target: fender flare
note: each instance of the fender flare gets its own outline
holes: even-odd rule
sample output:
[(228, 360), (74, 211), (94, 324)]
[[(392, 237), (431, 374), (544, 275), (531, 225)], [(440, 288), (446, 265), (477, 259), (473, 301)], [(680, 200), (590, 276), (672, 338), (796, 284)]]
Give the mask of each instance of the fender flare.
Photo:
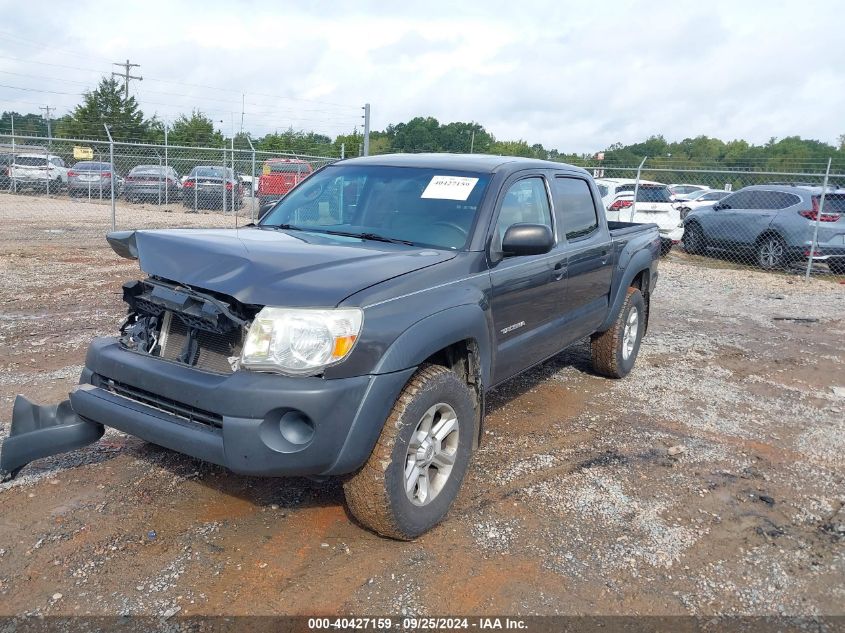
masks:
[(491, 384), (492, 350), (488, 317), (479, 304), (465, 304), (444, 309), (416, 322), (401, 333), (382, 356), (373, 372), (377, 374), (394, 372), (417, 366), (433, 354), (458, 342), (469, 339), (473, 340), (477, 346), (483, 387)]
[(632, 256), (625, 266), (624, 271), (621, 275), (619, 284), (615, 286), (613, 299), (605, 321), (595, 330), (600, 333), (605, 331), (612, 326), (626, 297), (626, 292), (633, 279), (644, 270), (648, 270), (651, 275), (653, 259), (651, 250), (640, 250)]

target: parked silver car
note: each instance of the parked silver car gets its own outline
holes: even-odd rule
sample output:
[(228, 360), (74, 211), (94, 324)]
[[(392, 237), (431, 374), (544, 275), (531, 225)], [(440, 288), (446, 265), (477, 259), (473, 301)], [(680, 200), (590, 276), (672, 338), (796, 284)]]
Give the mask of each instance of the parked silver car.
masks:
[(153, 165), (141, 165), (133, 168), (126, 177), (124, 183), (124, 195), (127, 200), (133, 202), (141, 200), (147, 200), (159, 203), (177, 201), (181, 198), (182, 183), (175, 169), (169, 166)]
[[(752, 257), (759, 266), (765, 269), (780, 269), (811, 257), (815, 260), (826, 262), (831, 272), (838, 275), (845, 274), (845, 189), (829, 190), (826, 195), (823, 213), (819, 214), (822, 188), (817, 186), (773, 185), (758, 185), (744, 188), (720, 200), (717, 204), (692, 210), (684, 220), (684, 246), (687, 251), (694, 254), (703, 254), (710, 248), (722, 249), (734, 256)], [(813, 234), (818, 219), (817, 247), (811, 254)]]
[(80, 161), (68, 170), (68, 192), (70, 196), (85, 196), (93, 198), (110, 198), (112, 189), (112, 180), (114, 179), (114, 189), (115, 195), (119, 195), (120, 185), (120, 180), (111, 163), (91, 161)]

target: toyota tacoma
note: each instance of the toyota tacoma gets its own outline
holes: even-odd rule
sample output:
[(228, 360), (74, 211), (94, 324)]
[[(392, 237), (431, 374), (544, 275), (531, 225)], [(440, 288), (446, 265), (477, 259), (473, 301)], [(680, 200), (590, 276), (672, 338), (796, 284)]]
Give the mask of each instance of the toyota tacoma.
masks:
[(596, 183), (585, 170), (560, 163), (496, 156), (425, 154), (367, 157), (340, 161), (316, 171), (272, 206), (256, 224), (236, 229), (182, 229), (112, 232), (106, 238), (118, 255), (137, 260), (145, 276), (122, 286), (128, 313), (115, 336), (95, 339), (90, 345), (79, 383), (60, 404), (39, 406), (18, 395), (9, 436), (1, 448), (0, 475), (13, 478), (28, 462), (97, 441), (107, 426), (245, 475), (342, 477), (349, 510), (364, 525), (391, 538), (412, 539), (439, 523), (454, 500), (483, 433), (485, 397), (493, 388), (589, 337), (594, 371), (618, 379), (631, 372), (648, 324), (650, 300), (657, 280), (660, 236), (656, 225), (607, 222)]

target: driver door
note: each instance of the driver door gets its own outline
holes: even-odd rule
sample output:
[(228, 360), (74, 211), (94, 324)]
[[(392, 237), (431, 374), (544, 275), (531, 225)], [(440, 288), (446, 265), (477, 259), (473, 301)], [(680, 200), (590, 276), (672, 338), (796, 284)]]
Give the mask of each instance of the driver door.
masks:
[(557, 352), (554, 342), (552, 317), (559, 308), (565, 284), (562, 279), (554, 280), (554, 264), (562, 255), (554, 250), (542, 255), (505, 256), (501, 250), (502, 239), (508, 227), (520, 223), (545, 224), (553, 230), (552, 210), (546, 178), (537, 174), (519, 176), (503, 188), (504, 193), (499, 198), (490, 240), (491, 278), (492, 293), (491, 310), (494, 329), (496, 356), (494, 367), (494, 383), (500, 383)]

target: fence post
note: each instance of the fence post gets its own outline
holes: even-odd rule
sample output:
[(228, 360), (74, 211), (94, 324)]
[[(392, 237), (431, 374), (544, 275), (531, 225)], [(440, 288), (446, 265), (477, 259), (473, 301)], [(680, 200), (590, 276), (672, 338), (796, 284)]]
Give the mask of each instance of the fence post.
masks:
[(343, 159), (345, 158), (345, 143), (341, 143), (341, 147), (340, 158)]
[(12, 112), (11, 117), (11, 132), (12, 136), (11, 145), (13, 158), (10, 167), (12, 190), (15, 193), (17, 193), (16, 180), (13, 167), (15, 162), (14, 158), (16, 154), (15, 141), (14, 119), (14, 115)]
[(805, 276), (805, 280), (809, 280), (811, 274), (814, 254), (815, 255), (818, 237), (819, 224), (823, 213), (832, 159), (829, 158), (823, 183), (821, 196), (817, 213), (814, 224), (813, 236), (811, 242), (806, 272)]
[(237, 201), (239, 190), (239, 185), (240, 181), (236, 167), (234, 144), (234, 133), (233, 133), (230, 140), (231, 162), (233, 174), (232, 191), (232, 208), (236, 230), (238, 227), (238, 210), (239, 212)]
[(224, 143), (223, 154), (223, 159), (222, 163), (223, 167), (222, 182), (222, 190), (223, 194), (222, 201), (222, 213), (225, 215), (227, 207), (226, 198), (226, 185), (227, 181), (226, 164), (226, 151)]
[(633, 222), (633, 218), (635, 214), (635, 210), (637, 202), (639, 186), (640, 185), (641, 173), (643, 166), (647, 159), (647, 156), (644, 156), (637, 170), (634, 193), (631, 207), (631, 211), (629, 221)]
[[(164, 165), (166, 169), (168, 166), (168, 130), (166, 121), (165, 120), (164, 131)], [(167, 180), (167, 185), (165, 188), (165, 205), (169, 207), (169, 180)]]
[[(116, 231), (116, 203), (114, 187), (115, 178), (113, 176), (110, 180), (111, 211), (112, 231)], [(114, 171), (114, 143), (107, 124), (103, 124), (109, 140), (110, 162)]]
[(255, 179), (255, 163), (256, 153), (250, 137), (247, 134), (246, 139), (250, 147), (251, 153), (251, 179), (252, 177), (251, 186), (251, 219), (252, 223), (255, 223), (255, 196), (257, 195)]

